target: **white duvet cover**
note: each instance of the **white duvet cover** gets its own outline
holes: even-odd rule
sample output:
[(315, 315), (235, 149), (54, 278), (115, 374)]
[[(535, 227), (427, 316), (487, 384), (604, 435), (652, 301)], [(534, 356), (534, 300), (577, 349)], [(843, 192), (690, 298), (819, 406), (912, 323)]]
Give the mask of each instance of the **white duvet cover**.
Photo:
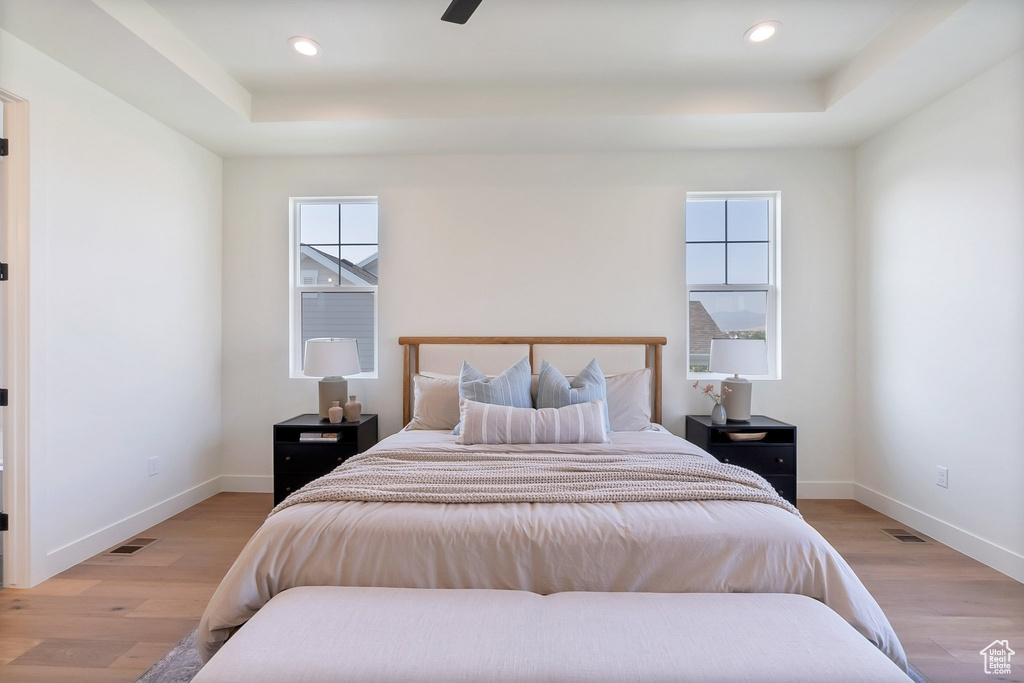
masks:
[[(237, 628), (276, 594), (296, 586), (324, 585), (525, 590), (543, 594), (570, 591), (716, 592), (795, 593), (818, 599), (835, 611), (905, 670), (905, 653), (883, 612), (841, 556), (810, 526), (783, 508), (761, 503), (728, 501), (671, 501), (615, 503), (411, 503), (346, 501), (305, 503), (286, 508), (270, 517), (251, 539), (221, 583), (202, 618), (197, 641), (201, 656), (207, 660)], [(621, 453), (642, 451), (712, 458), (688, 442), (661, 429), (643, 432), (615, 432), (609, 444), (459, 446), (448, 433), (422, 430), (402, 432), (382, 440), (376, 448), (481, 452)]]

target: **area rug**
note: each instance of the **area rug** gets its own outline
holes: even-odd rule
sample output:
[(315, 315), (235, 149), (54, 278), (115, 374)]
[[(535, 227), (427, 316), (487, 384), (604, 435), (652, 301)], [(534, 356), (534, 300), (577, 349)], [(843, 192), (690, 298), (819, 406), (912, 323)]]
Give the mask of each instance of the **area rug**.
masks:
[(926, 678), (917, 670), (911, 665), (908, 664), (908, 673), (911, 679), (917, 683), (929, 683), (928, 679)]
[(193, 630), (177, 645), (166, 655), (149, 669), (138, 679), (137, 683), (189, 683), (204, 665), (199, 657), (195, 642), (197, 630)]

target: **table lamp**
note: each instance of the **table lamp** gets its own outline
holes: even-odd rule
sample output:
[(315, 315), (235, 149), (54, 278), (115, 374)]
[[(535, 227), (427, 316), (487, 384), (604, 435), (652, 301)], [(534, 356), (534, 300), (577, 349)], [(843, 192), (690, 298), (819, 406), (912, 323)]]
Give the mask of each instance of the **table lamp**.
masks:
[(344, 338), (314, 338), (306, 341), (303, 371), (303, 375), (321, 378), (318, 384), (319, 396), (319, 414), (321, 418), (328, 419), (328, 413), (333, 401), (339, 401), (339, 405), (344, 405), (348, 397), (348, 383), (344, 376), (358, 374), (361, 370), (356, 339)]
[(732, 374), (733, 377), (722, 380), (722, 402), (728, 421), (747, 422), (750, 418), (751, 394), (752, 384), (740, 375), (768, 375), (767, 350), (765, 339), (716, 338), (711, 340), (709, 371)]

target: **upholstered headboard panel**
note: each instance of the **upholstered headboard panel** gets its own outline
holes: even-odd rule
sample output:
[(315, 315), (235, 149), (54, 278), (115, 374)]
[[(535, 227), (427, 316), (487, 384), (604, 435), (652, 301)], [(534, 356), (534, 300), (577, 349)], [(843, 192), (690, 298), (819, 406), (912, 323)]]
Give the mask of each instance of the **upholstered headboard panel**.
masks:
[(642, 345), (598, 344), (538, 344), (534, 346), (533, 366), (535, 372), (539, 372), (542, 362), (546, 361), (556, 367), (565, 375), (575, 375), (587, 365), (592, 359), (596, 358), (603, 372), (608, 375), (625, 373), (649, 367), (647, 363), (647, 347)]
[(539, 371), (542, 361), (546, 360), (567, 375), (574, 375), (595, 357), (605, 374), (618, 374), (646, 368), (652, 368), (651, 416), (655, 422), (661, 422), (662, 348), (666, 343), (665, 337), (400, 337), (399, 342), (404, 348), (403, 413), (404, 425), (411, 420), (413, 409), (413, 375), (422, 372), (458, 375), (463, 361), (467, 361), (486, 374), (496, 375), (525, 356), (529, 356), (534, 375)]
[(467, 361), (486, 375), (497, 375), (516, 362), (530, 354), (530, 347), (526, 344), (497, 345), (493, 344), (425, 344), (419, 348), (417, 372), (428, 372), (452, 375), (459, 375), (463, 361)]

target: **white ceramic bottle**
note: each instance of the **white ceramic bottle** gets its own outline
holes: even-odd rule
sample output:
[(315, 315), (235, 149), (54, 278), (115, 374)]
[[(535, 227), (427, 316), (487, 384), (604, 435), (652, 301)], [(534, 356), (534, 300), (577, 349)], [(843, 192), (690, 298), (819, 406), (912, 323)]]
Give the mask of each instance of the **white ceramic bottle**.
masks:
[(351, 395), (348, 402), (344, 405), (344, 416), (346, 421), (353, 422), (357, 422), (360, 420), (362, 407), (361, 403), (357, 401), (355, 395)]

